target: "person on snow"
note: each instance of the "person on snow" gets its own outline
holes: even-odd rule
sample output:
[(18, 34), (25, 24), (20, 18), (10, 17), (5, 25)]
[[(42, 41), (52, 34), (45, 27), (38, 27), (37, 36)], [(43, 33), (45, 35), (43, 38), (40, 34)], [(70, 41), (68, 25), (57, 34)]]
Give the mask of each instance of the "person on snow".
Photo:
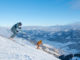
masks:
[(21, 28), (22, 24), (23, 23), (20, 22), (16, 23), (16, 24), (12, 26), (11, 31), (13, 33), (11, 37), (9, 38), (14, 38)]
[(42, 40), (41, 40), (37, 42), (37, 49), (40, 49), (40, 45), (42, 45)]

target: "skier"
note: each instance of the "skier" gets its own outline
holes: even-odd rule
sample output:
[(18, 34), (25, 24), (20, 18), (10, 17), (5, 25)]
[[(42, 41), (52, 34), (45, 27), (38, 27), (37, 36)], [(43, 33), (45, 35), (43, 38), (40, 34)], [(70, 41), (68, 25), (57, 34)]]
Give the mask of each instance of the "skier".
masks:
[(42, 40), (41, 40), (37, 42), (37, 49), (40, 49), (40, 45), (42, 45)]
[(13, 33), (11, 37), (9, 38), (14, 38), (21, 28), (22, 24), (23, 23), (19, 22), (14, 25), (13, 26), (11, 29), (12, 34)]

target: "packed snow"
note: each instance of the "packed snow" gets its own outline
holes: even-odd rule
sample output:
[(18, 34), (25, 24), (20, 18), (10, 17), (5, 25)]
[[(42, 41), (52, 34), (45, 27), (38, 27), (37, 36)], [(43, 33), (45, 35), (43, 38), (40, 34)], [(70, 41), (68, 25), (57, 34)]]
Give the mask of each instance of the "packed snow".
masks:
[[(6, 34), (4, 34), (0, 36), (0, 60), (59, 60), (59, 59), (41, 50), (36, 49), (36, 47), (29, 42), (23, 39), (19, 38), (15, 38), (14, 41), (9, 39), (8, 38), (3, 36), (4, 35)], [(6, 32), (2, 32), (0, 33), (4, 33)], [(24, 42), (26, 43), (23, 43)], [(23, 45), (22, 46), (22, 44), (23, 44)]]

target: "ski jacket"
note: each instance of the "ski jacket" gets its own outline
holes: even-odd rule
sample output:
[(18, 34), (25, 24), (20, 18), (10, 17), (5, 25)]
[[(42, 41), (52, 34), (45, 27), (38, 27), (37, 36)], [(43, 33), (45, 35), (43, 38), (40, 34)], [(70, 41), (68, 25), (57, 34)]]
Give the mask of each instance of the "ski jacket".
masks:
[(37, 44), (37, 45), (41, 45), (42, 43), (42, 41), (38, 41)]
[(11, 29), (12, 32), (16, 34), (19, 30), (20, 28), (21, 30), (21, 25), (20, 27), (18, 22), (17, 24), (14, 25)]

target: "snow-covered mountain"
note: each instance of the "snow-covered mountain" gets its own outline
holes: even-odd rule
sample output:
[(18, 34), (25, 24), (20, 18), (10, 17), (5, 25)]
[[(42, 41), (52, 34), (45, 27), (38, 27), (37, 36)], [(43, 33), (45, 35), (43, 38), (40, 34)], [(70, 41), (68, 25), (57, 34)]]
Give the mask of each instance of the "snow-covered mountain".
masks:
[[(53, 56), (41, 50), (36, 49), (35, 45), (33, 45), (29, 42), (27, 40), (21, 38), (16, 38), (14, 39), (15, 41), (13, 41), (7, 38), (7, 36), (8, 34), (5, 34), (5, 32), (7, 32), (7, 30), (5, 30), (5, 31), (3, 30), (2, 31), (4, 31), (4, 32), (0, 32), (3, 33), (3, 35), (0, 35), (0, 60), (60, 60), (54, 56)], [(1, 31), (1, 30), (0, 30)]]
[[(38, 26), (40, 27), (36, 26), (33, 26), (23, 27), (23, 32), (25, 33), (21, 33), (17, 36), (24, 38), (28, 40), (34, 40), (38, 41), (39, 40), (43, 40), (43, 43), (48, 44), (51, 46), (54, 46), (61, 49), (66, 51), (66, 49), (68, 53), (69, 52), (70, 53), (74, 52), (75, 53), (80, 52), (79, 49), (80, 51), (80, 47), (76, 47), (79, 46), (80, 42), (80, 24), (79, 23), (77, 24), (76, 22), (75, 24), (71, 24), (62, 26), (52, 26), (44, 27)], [(70, 48), (70, 51), (68, 51), (69, 50)]]
[[(21, 32), (19, 33), (15, 39), (17, 42), (21, 43), (23, 42), (23, 44), (27, 44), (27, 46), (30, 45), (31, 50), (31, 52), (34, 48), (36, 51), (35, 46), (28, 42), (29, 41), (34, 42), (35, 45), (37, 42), (37, 41), (42, 40), (44, 45), (48, 47), (49, 48), (48, 51), (49, 49), (48, 53), (51, 53), (47, 55), (49, 55), (53, 53), (54, 55), (54, 49), (56, 48), (57, 51), (58, 49), (58, 53), (62, 55), (63, 53), (64, 55), (71, 54), (80, 53), (80, 46), (79, 48), (80, 42), (80, 25), (78, 24), (69, 24), (71, 25), (57, 26), (47, 26), (49, 27), (45, 26), (46, 27), (38, 26), (31, 26), (23, 27)], [(2, 40), (8, 40), (9, 41), (9, 39), (7, 39), (8, 36), (9, 38), (10, 36), (12, 33), (11, 33), (9, 28), (0, 27), (0, 35), (1, 39)], [(34, 58), (38, 60), (37, 57), (40, 58), (40, 56), (35, 56)], [(45, 59), (45, 57), (39, 60), (43, 60), (42, 59), (48, 60), (49, 59)], [(55, 59), (55, 57), (52, 58), (51, 56), (51, 59)], [(32, 60), (34, 59), (32, 57), (32, 59), (30, 58)], [(17, 43), (16, 44), (14, 43), (16, 46)], [(3, 46), (3, 47), (7, 48), (4, 46)], [(12, 48), (10, 49), (14, 50)], [(28, 49), (26, 48), (25, 48), (26, 50)], [(28, 55), (29, 57), (31, 56), (29, 55)], [(4, 37), (2, 37), (1, 36), (4, 36)], [(4, 38), (5, 36), (6, 37), (6, 38)], [(13, 48), (14, 45), (12, 46)], [(26, 52), (25, 49), (24, 51)], [(42, 54), (42, 51), (41, 52)], [(27, 56), (27, 53), (26, 54)]]

